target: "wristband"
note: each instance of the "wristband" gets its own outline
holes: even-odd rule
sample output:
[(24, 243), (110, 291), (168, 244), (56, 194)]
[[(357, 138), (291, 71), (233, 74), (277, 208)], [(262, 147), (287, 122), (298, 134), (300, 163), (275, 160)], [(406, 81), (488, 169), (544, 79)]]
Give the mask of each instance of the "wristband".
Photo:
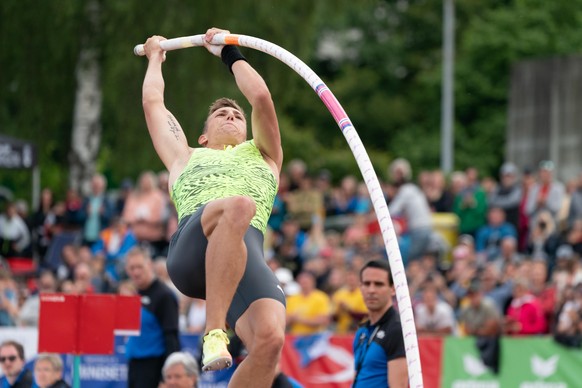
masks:
[(236, 61), (241, 60), (247, 61), (246, 59), (235, 45), (225, 45), (222, 50), (221, 54), (221, 58), (223, 62), (228, 68), (232, 74), (232, 66)]

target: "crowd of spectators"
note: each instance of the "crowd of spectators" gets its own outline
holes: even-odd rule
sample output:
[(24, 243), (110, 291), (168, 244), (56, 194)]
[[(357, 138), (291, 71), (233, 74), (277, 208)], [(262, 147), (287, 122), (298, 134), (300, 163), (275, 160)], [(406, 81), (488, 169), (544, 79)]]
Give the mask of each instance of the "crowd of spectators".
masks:
[[(380, 182), (392, 217), (404, 263), (418, 331), (421, 335), (552, 335), (563, 344), (580, 347), (582, 340), (582, 175), (567, 182), (558, 181), (552, 161), (542, 161), (535, 169), (519, 168), (511, 163), (502, 164), (498, 177), (480, 177), (476, 168), (453, 172), (448, 178), (442, 171), (420, 171), (415, 178), (407, 160), (397, 159), (387, 169), (389, 180)], [(38, 292), (109, 293), (134, 293), (125, 273), (125, 254), (136, 245), (147, 247), (154, 258), (157, 277), (172, 287), (180, 299), (180, 327), (183, 332), (199, 333), (205, 325), (204, 302), (180, 295), (167, 276), (165, 262), (169, 241), (177, 226), (177, 215), (169, 197), (167, 173), (146, 171), (139, 176), (135, 185), (129, 178), (114, 190), (108, 189), (106, 177), (98, 173), (92, 178), (90, 194), (84, 195), (69, 189), (65, 198), (56, 198), (50, 187), (43, 189), (40, 202), (29, 211), (24, 201), (5, 202), (0, 217), (0, 254), (3, 259), (0, 275), (0, 326), (33, 326), (38, 324)], [(266, 260), (277, 276), (288, 297), (288, 331), (294, 334), (306, 334), (327, 330), (352, 334), (366, 312), (359, 288), (359, 270), (366, 261), (386, 257), (384, 241), (365, 184), (352, 175), (334, 179), (326, 169), (311, 174), (303, 160), (292, 160), (283, 171), (265, 240)], [(27, 257), (35, 261), (34, 273), (11, 272), (14, 263)], [(452, 237), (433, 222), (437, 214), (454, 215), (448, 228), (454, 232)]]

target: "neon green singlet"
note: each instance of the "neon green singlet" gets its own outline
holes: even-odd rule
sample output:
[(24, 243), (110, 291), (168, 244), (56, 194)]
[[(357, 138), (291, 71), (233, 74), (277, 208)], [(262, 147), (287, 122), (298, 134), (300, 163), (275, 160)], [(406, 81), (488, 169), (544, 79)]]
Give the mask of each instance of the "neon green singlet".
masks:
[(197, 148), (193, 153), (187, 165), (173, 185), (171, 195), (180, 219), (193, 213), (203, 205), (213, 200), (240, 195), (252, 198), (256, 204), (256, 214), (250, 224), (265, 233), (267, 224), (278, 188), (276, 178), (253, 141), (249, 140), (234, 147), (228, 147), (224, 150), (218, 150), (206, 148)]

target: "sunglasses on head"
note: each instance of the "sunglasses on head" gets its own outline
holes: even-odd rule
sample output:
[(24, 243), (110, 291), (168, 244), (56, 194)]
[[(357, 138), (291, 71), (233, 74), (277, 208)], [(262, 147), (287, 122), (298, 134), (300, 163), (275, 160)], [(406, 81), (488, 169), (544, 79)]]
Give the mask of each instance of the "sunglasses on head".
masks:
[(4, 356), (0, 357), (0, 363), (3, 363), (7, 361), (14, 362), (17, 358), (17, 356), (13, 355), (9, 355), (11, 356)]

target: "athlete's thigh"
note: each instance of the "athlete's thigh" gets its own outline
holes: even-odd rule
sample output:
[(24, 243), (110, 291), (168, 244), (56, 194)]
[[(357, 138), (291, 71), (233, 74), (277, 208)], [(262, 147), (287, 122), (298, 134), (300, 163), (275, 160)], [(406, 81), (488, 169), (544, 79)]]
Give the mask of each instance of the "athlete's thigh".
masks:
[(263, 236), (261, 231), (251, 226), (248, 229), (245, 235), (244, 240), (247, 250), (247, 258), (245, 271), (238, 286), (227, 314), (227, 321), (230, 327), (236, 327), (238, 321), (252, 304), (253, 302), (264, 298), (268, 298), (274, 300), (284, 307), (286, 302), (284, 292), (272, 270), (267, 265), (264, 259)]

